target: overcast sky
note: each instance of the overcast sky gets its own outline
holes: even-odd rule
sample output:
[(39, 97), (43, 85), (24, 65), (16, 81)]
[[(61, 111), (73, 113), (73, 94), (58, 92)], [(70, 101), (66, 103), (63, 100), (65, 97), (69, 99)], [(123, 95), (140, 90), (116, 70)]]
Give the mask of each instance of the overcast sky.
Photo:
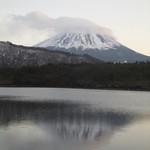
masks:
[[(46, 26), (51, 23), (49, 21), (55, 19), (61, 17), (71, 17), (82, 18), (93, 22), (101, 26), (111, 29), (113, 33), (117, 38), (119, 42), (141, 53), (145, 54), (150, 55), (150, 0), (1, 0), (0, 9), (0, 40), (9, 40), (17, 44), (31, 45), (37, 43), (45, 38), (49, 36), (49, 32), (52, 32), (49, 27)], [(40, 18), (38, 22), (36, 18), (35, 25), (33, 23), (35, 18), (31, 18), (35, 15), (31, 15), (33, 11), (40, 12), (41, 13), (37, 13)], [(42, 13), (46, 15), (39, 15)], [(38, 26), (36, 23), (39, 23)], [(47, 21), (49, 16), (49, 20)], [(45, 22), (45, 24), (42, 23)], [(44, 28), (44, 30), (41, 29)]]

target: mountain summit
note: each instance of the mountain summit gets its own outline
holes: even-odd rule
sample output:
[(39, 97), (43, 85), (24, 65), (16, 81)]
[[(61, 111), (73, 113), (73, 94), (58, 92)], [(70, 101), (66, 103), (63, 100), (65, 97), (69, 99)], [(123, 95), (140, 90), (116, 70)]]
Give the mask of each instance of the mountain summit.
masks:
[(67, 49), (74, 48), (77, 50), (93, 49), (106, 50), (111, 48), (114, 49), (115, 47), (121, 45), (116, 40), (109, 29), (99, 26), (89, 21), (75, 18), (69, 18), (64, 17), (56, 19), (58, 20), (56, 21), (61, 23), (55, 27), (58, 33), (48, 39), (36, 45), (36, 46), (43, 47), (49, 47), (51, 46), (55, 48), (63, 48)]
[(102, 27), (88, 21), (80, 19), (66, 18), (60, 18), (56, 20), (61, 23), (57, 27), (57, 34), (37, 44), (36, 47), (43, 47), (56, 50), (59, 50), (72, 53), (79, 54), (87, 54), (93, 57), (104, 61), (119, 62), (126, 62), (145, 61), (150, 60), (150, 57), (143, 55), (132, 50), (128, 48), (122, 44), (118, 42), (110, 30), (106, 28)]
[(71, 33), (62, 33), (55, 36), (45, 41), (38, 44), (37, 46), (44, 47), (49, 47), (51, 46), (55, 48), (55, 49), (59, 48), (63, 48), (68, 49), (75, 48), (77, 50), (96, 49), (101, 50), (106, 50), (112, 48), (110, 49), (115, 49), (115, 47), (120, 45), (113, 37), (106, 35), (102, 34), (90, 33), (73, 33), (69, 32)]

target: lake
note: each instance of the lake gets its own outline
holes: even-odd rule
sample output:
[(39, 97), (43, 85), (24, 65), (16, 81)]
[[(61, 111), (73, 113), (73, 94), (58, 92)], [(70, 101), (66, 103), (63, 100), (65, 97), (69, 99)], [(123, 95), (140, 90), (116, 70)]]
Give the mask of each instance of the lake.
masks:
[(76, 89), (54, 88), (0, 88), (0, 150), (150, 150), (150, 92), (128, 91), (100, 90)]

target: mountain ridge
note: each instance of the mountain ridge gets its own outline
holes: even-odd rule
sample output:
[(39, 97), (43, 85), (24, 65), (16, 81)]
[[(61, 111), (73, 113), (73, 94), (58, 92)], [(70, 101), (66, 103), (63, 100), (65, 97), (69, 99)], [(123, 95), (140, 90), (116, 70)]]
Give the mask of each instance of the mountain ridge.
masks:
[(80, 32), (76, 32), (76, 33), (72, 31), (73, 32), (64, 33), (60, 33), (34, 46), (40, 47), (44, 47), (50, 49), (62, 51), (71, 53), (76, 54), (87, 54), (95, 58), (100, 60), (114, 62), (114, 63), (119, 62), (125, 63), (127, 62), (132, 63), (138, 61), (149, 61), (150, 59), (150, 57), (139, 53), (123, 45), (116, 40), (113, 36), (102, 33), (103, 34), (97, 33), (92, 33), (88, 32), (86, 33)]
[(87, 55), (79, 55), (71, 54), (66, 52), (62, 52), (50, 50), (44, 49), (46, 48), (28, 47), (20, 45), (16, 45), (9, 42), (6, 42), (0, 41), (0, 67), (12, 67), (31, 66), (38, 66), (45, 65), (50, 63), (54, 64), (65, 63), (71, 64), (86, 63), (92, 63), (101, 62)]

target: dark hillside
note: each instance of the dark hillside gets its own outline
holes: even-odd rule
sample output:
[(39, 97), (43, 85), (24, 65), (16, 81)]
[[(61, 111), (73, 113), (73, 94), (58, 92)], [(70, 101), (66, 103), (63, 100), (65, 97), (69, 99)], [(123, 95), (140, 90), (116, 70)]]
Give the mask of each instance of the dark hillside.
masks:
[(58, 87), (79, 88), (114, 89), (137, 90), (150, 90), (150, 62), (145, 63), (123, 64), (104, 63), (100, 64), (51, 64), (43, 66), (26, 67), (18, 68), (10, 68), (0, 69), (0, 86), (6, 86), (10, 87), (14, 86), (23, 87)]

